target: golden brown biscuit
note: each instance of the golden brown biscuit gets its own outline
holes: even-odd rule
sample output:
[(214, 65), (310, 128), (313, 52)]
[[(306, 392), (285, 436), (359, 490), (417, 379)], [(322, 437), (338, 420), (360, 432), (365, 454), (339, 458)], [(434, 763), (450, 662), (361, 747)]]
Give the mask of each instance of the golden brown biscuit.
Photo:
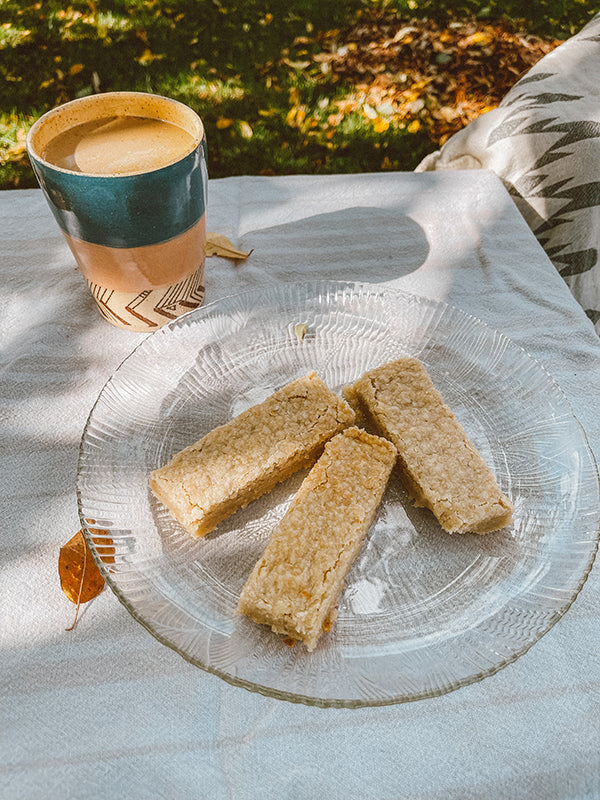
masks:
[(286, 514), (273, 533), (261, 559), (256, 564), (242, 591), (237, 610), (259, 623), (269, 625), (274, 631), (294, 640), (303, 640), (309, 650), (314, 649), (321, 633), (335, 615), (337, 598), (374, 518), (396, 459), (396, 448), (389, 442), (352, 426), (336, 436), (325, 446), (324, 452), (303, 482)]
[(370, 427), (393, 442), (399, 453), (398, 466), (416, 506), (429, 507), (445, 530), (451, 533), (487, 533), (504, 527), (512, 521), (513, 505), (501, 491), (493, 474), (434, 385), (424, 365), (416, 358), (403, 358), (369, 371), (353, 384), (349, 394), (359, 405)]
[(229, 422), (213, 430), (202, 439), (177, 454), (164, 466), (152, 472), (149, 479), (150, 488), (175, 518), (195, 537), (203, 536), (215, 528), (219, 522), (265, 493), (300, 469), (311, 466), (321, 453), (326, 442), (334, 435), (354, 422), (354, 414), (345, 401), (329, 389), (313, 372), (279, 389), (263, 402), (246, 410)]

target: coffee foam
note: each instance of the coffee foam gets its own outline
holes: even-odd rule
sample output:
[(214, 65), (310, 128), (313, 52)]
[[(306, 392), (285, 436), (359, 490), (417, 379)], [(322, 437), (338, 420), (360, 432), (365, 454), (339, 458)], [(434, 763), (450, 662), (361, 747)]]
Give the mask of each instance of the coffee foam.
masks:
[(62, 169), (96, 175), (129, 174), (157, 169), (173, 163), (191, 152), (195, 146), (195, 139), (178, 125), (163, 120), (136, 116), (112, 116), (86, 122), (67, 129), (49, 141), (42, 155), (44, 160)]
[[(44, 155), (51, 141), (66, 132), (86, 123), (95, 123), (99, 120), (123, 117), (139, 117), (171, 123), (189, 134), (194, 139), (194, 145), (198, 145), (204, 138), (204, 130), (201, 120), (193, 110), (178, 101), (156, 95), (134, 92), (112, 92), (83, 97), (48, 112), (33, 125), (28, 135), (28, 149), (40, 159), (45, 160)], [(70, 167), (57, 167), (62, 170)], [(114, 175), (131, 173), (123, 172)]]

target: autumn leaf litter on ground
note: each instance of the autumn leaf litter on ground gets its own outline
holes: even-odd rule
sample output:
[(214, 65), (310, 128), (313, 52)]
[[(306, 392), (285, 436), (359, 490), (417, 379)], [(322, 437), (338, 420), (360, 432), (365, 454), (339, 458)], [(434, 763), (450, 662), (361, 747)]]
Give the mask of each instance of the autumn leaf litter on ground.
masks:
[(431, 20), (414, 19), (407, 21), (394, 12), (375, 12), (365, 15), (347, 31), (331, 31), (319, 34), (317, 41), (321, 50), (312, 57), (334, 85), (352, 86), (353, 90), (335, 103), (337, 107), (327, 120), (335, 128), (350, 113), (360, 113), (377, 131), (384, 132), (391, 125), (397, 125), (413, 133), (423, 128), (435, 144), (440, 145), (450, 136), (481, 114), (494, 108), (519, 78), (541, 58), (559, 45), (561, 41), (522, 33), (509, 22), (488, 23), (478, 20), (451, 22), (444, 27)]

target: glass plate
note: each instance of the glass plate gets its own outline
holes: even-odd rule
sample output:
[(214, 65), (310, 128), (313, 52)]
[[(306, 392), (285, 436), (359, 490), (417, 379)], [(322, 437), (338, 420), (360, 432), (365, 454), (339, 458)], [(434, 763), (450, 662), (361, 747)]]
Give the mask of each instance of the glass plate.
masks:
[[(191, 662), (239, 686), (283, 699), (325, 706), (364, 706), (394, 703), (438, 695), (493, 674), (528, 650), (570, 607), (590, 571), (597, 547), (599, 492), (597, 469), (584, 433), (560, 388), (540, 365), (507, 338), (454, 307), (387, 288), (331, 281), (264, 288), (227, 298), (183, 316), (144, 340), (108, 381), (91, 412), (81, 442), (77, 485), (80, 517), (87, 539), (110, 587), (131, 613), (158, 639)], [(369, 369), (404, 354), (419, 357), (516, 507), (514, 525), (486, 536), (446, 534), (427, 510), (413, 508), (397, 476), (392, 476), (379, 512), (340, 596), (338, 620), (311, 654), (299, 643), (290, 648), (280, 637), (234, 612), (242, 586), (304, 476), (299, 473), (227, 520), (204, 539), (194, 539), (175, 522), (147, 488), (148, 474), (181, 449), (288, 382), (314, 369), (336, 391)], [(91, 538), (114, 545), (114, 563), (103, 564)], [(303, 339), (294, 329), (299, 322), (307, 327)]]

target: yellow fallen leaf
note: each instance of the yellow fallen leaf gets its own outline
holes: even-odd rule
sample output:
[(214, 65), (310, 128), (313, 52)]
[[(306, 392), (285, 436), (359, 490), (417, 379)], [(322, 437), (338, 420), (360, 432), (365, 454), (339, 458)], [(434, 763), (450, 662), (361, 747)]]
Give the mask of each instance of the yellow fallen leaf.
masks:
[(483, 31), (475, 33), (471, 36), (468, 39), (469, 44), (478, 44), (483, 45), (491, 43), (493, 40), (493, 36), (490, 34)]
[(221, 117), (216, 121), (216, 128), (220, 130), (226, 129), (232, 126), (234, 122), (234, 119)]
[(239, 126), (240, 133), (244, 139), (251, 139), (253, 135), (253, 130), (249, 123), (245, 121), (240, 121)]
[(244, 260), (254, 251), (252, 250), (247, 252), (237, 249), (224, 235), (212, 232), (207, 234), (205, 249), (205, 253), (206, 257), (217, 256), (227, 258), (234, 260)]
[(383, 133), (387, 131), (389, 127), (389, 122), (381, 117), (377, 117), (373, 123), (373, 128), (376, 133)]
[(289, 110), (286, 116), (286, 123), (291, 127), (300, 127), (304, 121), (306, 114), (306, 110), (304, 106), (296, 105)]
[(147, 66), (156, 60), (160, 60), (164, 58), (164, 54), (154, 54), (151, 50), (147, 48), (142, 54), (141, 56), (135, 59), (141, 66)]

